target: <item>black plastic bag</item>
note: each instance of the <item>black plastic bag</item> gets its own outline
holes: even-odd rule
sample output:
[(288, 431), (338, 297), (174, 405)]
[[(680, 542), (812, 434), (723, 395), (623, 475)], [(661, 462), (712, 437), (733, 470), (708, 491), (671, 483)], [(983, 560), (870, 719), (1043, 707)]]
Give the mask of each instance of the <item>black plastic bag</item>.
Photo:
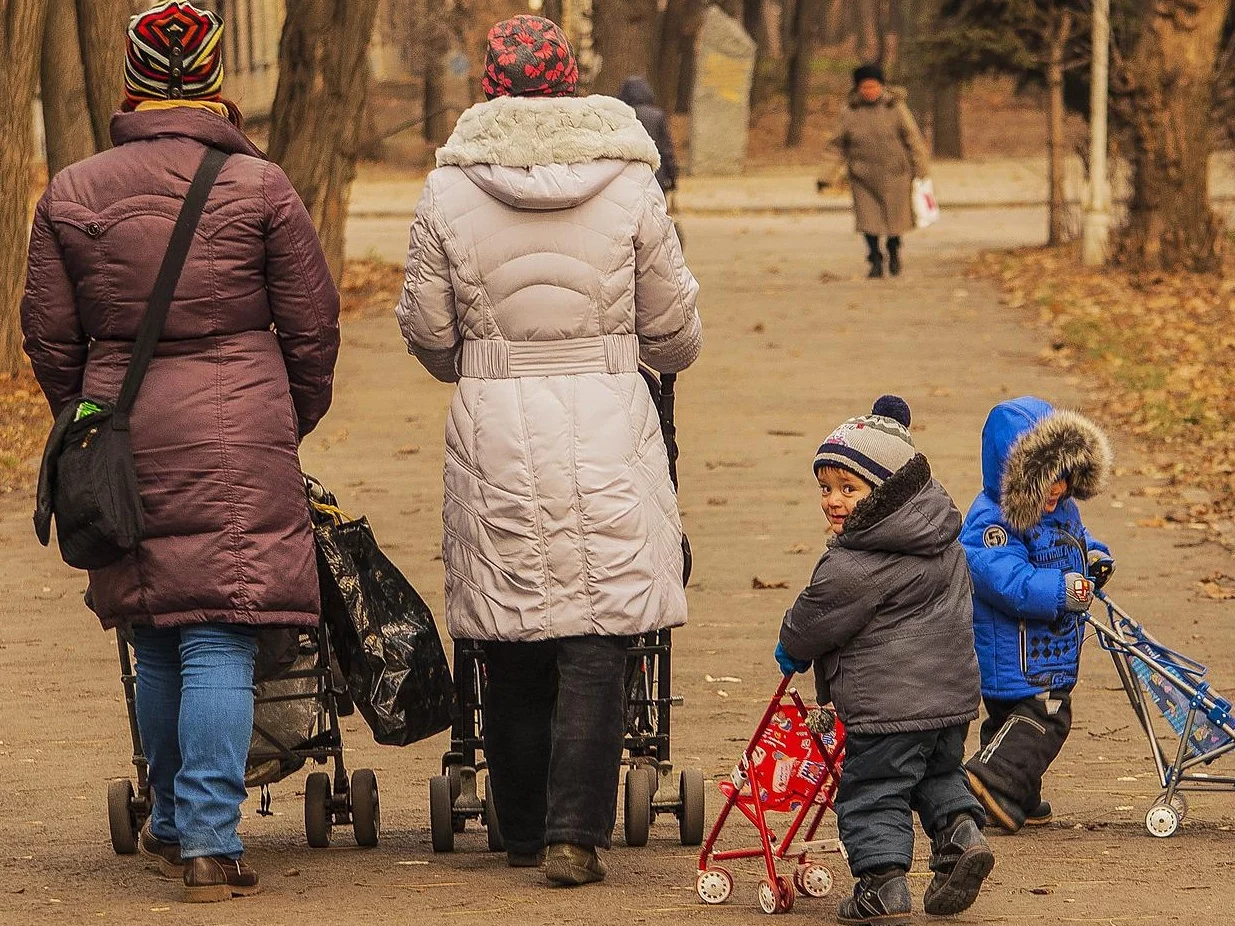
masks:
[(380, 550), (366, 519), (349, 520), (340, 512), (333, 497), (311, 477), (307, 481), (315, 537), (323, 616), (350, 694), (379, 744), (405, 746), (450, 728), (456, 708), (455, 691), (446, 657), (430, 609), (403, 575)]

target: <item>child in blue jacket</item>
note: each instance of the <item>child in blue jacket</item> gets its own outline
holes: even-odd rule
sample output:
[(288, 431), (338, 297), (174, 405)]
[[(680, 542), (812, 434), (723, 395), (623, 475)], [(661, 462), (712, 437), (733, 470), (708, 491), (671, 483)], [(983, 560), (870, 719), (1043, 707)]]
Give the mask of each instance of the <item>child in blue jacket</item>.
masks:
[(1071, 692), (1077, 680), (1083, 628), (1080, 618), (1115, 567), (1108, 548), (1087, 532), (1075, 500), (1092, 498), (1105, 487), (1113, 459), (1107, 438), (1094, 423), (1077, 413), (1055, 409), (1041, 398), (1023, 397), (998, 404), (989, 415), (982, 434), (983, 489), (970, 508), (961, 534), (974, 586), (974, 632), (987, 717), (980, 729), (981, 750), (965, 764), (972, 787), (992, 822), (1013, 833), (1026, 824), (1049, 823), (1052, 808), (1041, 797), (1042, 777), (1065, 743), (1071, 724)]

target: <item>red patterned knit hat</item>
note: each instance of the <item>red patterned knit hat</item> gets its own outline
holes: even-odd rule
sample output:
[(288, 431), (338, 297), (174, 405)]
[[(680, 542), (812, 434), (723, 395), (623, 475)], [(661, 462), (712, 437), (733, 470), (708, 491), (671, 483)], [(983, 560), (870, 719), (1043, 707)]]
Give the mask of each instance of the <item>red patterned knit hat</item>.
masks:
[(519, 15), (496, 24), (488, 33), (488, 43), (482, 87), (488, 100), (500, 96), (568, 96), (574, 94), (579, 78), (578, 66), (573, 52), (562, 30), (554, 23), (539, 16)]
[(223, 22), (213, 11), (198, 9), (188, 2), (165, 2), (132, 17), (128, 26), (125, 72), (126, 100), (132, 107), (145, 100), (179, 99), (202, 100), (219, 100), (223, 82), (222, 37)]

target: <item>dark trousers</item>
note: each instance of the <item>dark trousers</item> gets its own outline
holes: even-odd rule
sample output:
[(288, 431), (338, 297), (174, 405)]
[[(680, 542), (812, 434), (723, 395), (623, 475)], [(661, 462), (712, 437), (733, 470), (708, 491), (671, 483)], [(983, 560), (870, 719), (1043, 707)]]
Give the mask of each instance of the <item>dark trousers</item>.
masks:
[(1061, 750), (1070, 730), (1072, 716), (1070, 691), (1054, 691), (1044, 695), (1011, 701), (983, 698), (989, 716), (980, 727), (981, 750), (965, 766), (998, 800), (1000, 805), (1016, 818), (1018, 809), (1022, 816), (1034, 810), (1041, 801), (1042, 777)]
[(969, 724), (961, 724), (937, 730), (907, 733), (849, 735), (836, 804), (840, 836), (854, 877), (889, 865), (908, 870), (912, 864), (914, 836), (912, 812), (917, 812), (925, 832), (933, 839), (955, 813), (970, 813), (981, 826), (985, 824), (985, 814), (970, 790), (963, 768), (964, 746)]
[(508, 852), (532, 854), (549, 844), (564, 843), (608, 849), (615, 822), (617, 789), (624, 736), (624, 675), (629, 639), (622, 637), (587, 636), (532, 643), (484, 642), (487, 681), (484, 698), (484, 746), (501, 834)]
[[(864, 234), (868, 249), (868, 257), (871, 259), (881, 259), (882, 255), (880, 248), (880, 240), (878, 235)], [(890, 254), (894, 254), (899, 251), (901, 244), (901, 238), (898, 236), (890, 236), (886, 238), (887, 249)]]

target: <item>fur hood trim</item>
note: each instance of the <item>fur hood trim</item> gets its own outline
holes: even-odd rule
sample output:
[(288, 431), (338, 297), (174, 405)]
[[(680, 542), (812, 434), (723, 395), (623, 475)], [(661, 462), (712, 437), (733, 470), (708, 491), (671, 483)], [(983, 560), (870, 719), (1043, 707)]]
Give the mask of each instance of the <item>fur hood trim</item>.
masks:
[(902, 507), (928, 484), (933, 476), (927, 458), (919, 453), (914, 456), (899, 470), (877, 487), (857, 505), (845, 524), (845, 533), (857, 532), (877, 524)]
[(465, 167), (482, 164), (519, 168), (609, 160), (647, 163), (655, 172), (661, 163), (657, 148), (630, 106), (613, 97), (594, 95), (585, 97), (500, 97), (472, 106), (462, 114), (449, 140), (437, 153), (437, 165)]
[(1019, 532), (1027, 531), (1039, 522), (1050, 486), (1063, 475), (1067, 474), (1070, 495), (1081, 500), (1092, 498), (1105, 489), (1113, 465), (1113, 453), (1107, 437), (1095, 423), (1081, 414), (1065, 410), (1055, 410), (1021, 434), (1010, 450), (1001, 480), (1001, 509), (1010, 527)]

